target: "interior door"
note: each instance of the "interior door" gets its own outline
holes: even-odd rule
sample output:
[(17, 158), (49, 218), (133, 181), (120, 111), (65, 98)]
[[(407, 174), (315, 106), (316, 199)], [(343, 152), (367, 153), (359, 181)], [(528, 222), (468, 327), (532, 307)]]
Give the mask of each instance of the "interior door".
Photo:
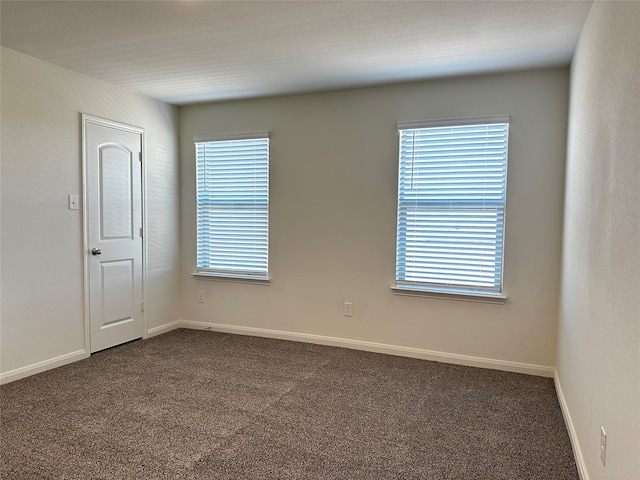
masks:
[(138, 338), (143, 335), (142, 297), (143, 279), (142, 204), (142, 130), (84, 116), (84, 123), (86, 223), (85, 227), (88, 271), (90, 347), (91, 353)]

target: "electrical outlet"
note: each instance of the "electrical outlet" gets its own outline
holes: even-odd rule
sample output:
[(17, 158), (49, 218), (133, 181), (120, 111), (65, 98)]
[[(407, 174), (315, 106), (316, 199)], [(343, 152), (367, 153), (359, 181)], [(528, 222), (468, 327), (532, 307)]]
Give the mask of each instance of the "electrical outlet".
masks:
[(349, 302), (345, 302), (344, 305), (343, 312), (344, 316), (351, 317), (353, 316), (353, 304)]
[(606, 452), (607, 434), (604, 428), (605, 427), (601, 427), (600, 432), (600, 458), (603, 465), (606, 465)]
[(204, 291), (198, 291), (197, 294), (197, 299), (198, 303), (205, 303), (205, 300)]

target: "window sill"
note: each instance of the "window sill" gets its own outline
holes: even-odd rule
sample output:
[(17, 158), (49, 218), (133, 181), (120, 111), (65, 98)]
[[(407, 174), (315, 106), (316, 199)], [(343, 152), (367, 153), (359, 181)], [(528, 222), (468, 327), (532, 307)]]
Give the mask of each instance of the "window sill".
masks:
[(272, 278), (259, 278), (246, 276), (236, 275), (227, 275), (211, 273), (196, 272), (191, 274), (191, 276), (197, 279), (240, 283), (260, 285), (269, 285)]
[(469, 293), (447, 292), (429, 290), (400, 286), (392, 286), (391, 289), (395, 295), (423, 297), (459, 301), (498, 304), (505, 304), (508, 298), (504, 295), (477, 294)]

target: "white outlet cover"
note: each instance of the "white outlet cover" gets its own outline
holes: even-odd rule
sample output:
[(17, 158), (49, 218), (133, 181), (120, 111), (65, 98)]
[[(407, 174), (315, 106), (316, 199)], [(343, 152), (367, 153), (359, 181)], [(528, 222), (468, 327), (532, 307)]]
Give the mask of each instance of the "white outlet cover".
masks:
[(69, 210), (78, 210), (78, 195), (74, 194), (69, 194), (68, 197), (68, 201), (69, 207), (68, 205)]

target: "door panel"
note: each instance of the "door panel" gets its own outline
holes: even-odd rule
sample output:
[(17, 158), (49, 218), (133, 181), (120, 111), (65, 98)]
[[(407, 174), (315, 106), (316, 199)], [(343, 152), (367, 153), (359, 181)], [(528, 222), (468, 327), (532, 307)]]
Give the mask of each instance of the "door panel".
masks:
[(132, 222), (135, 214), (132, 202), (132, 177), (133, 163), (132, 152), (115, 145), (106, 145), (100, 147), (98, 154), (100, 164), (99, 177), (100, 201), (99, 211), (100, 217), (100, 232), (101, 240), (133, 239), (133, 227)]
[(143, 333), (142, 304), (142, 272), (143, 248), (141, 232), (142, 222), (141, 165), (142, 133), (120, 129), (115, 126), (98, 124), (87, 121), (85, 131), (85, 152), (88, 261), (89, 315), (91, 353), (141, 337)]
[(135, 310), (134, 259), (125, 259), (123, 260), (108, 262), (101, 262), (100, 267), (101, 271), (102, 295), (102, 323), (101, 328), (105, 328), (132, 321), (135, 316)]

